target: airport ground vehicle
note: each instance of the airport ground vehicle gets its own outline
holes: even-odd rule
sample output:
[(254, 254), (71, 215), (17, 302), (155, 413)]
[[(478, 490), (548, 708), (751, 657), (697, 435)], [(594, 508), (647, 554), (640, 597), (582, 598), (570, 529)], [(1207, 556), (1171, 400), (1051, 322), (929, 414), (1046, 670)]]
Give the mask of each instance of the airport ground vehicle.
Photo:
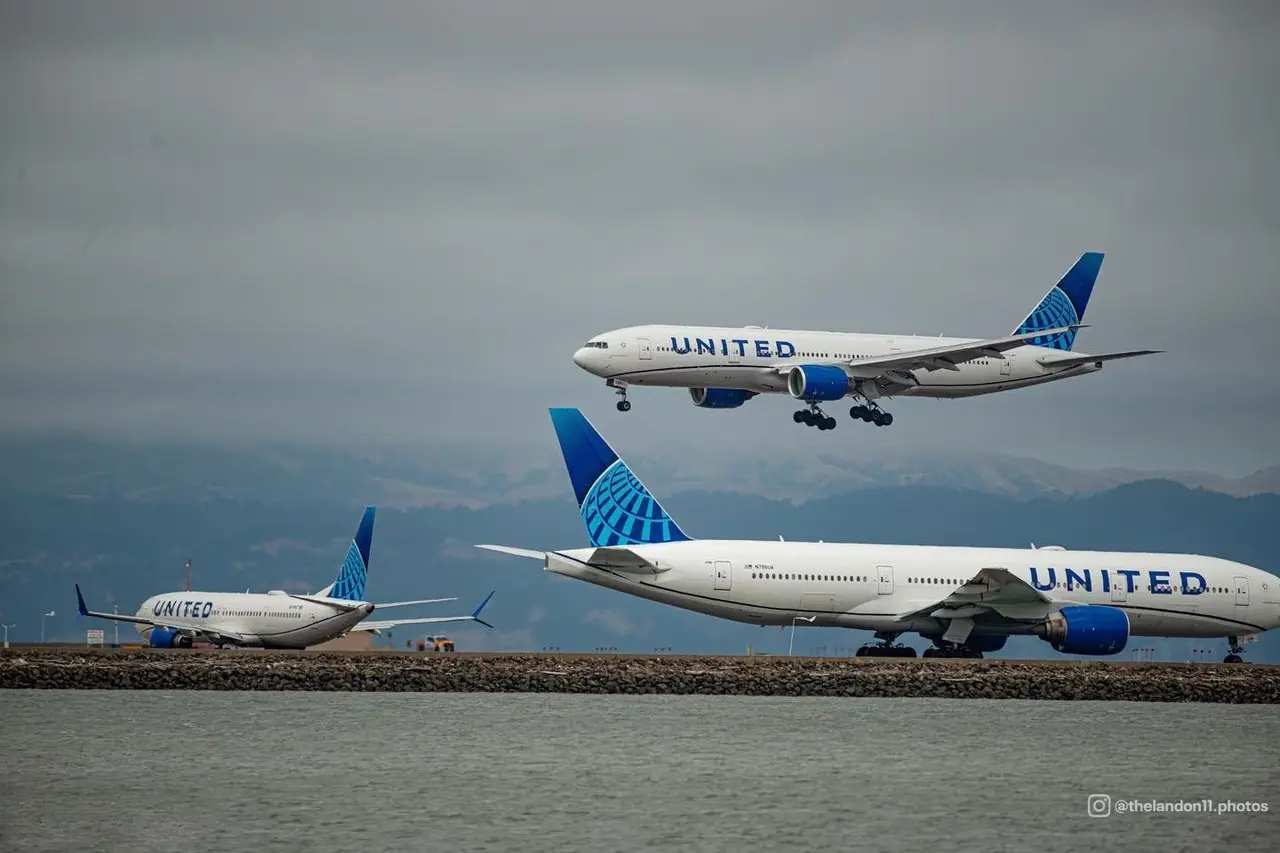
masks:
[(428, 636), (417, 641), (416, 646), (417, 650), (421, 652), (429, 651), (438, 652), (451, 652), (455, 651), (455, 645), (453, 640), (443, 636)]

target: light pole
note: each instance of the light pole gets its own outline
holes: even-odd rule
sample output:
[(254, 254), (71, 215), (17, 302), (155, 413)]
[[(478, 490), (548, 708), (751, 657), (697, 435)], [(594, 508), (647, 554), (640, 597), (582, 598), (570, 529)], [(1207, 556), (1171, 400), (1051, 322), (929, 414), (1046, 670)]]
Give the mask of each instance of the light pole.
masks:
[(794, 633), (797, 620), (803, 620), (809, 623), (813, 623), (816, 619), (816, 615), (808, 617), (800, 616), (794, 616), (791, 627), (791, 636), (789, 644), (788, 656), (791, 656), (794, 643)]
[[(114, 624), (114, 647), (119, 648), (119, 623), (117, 620)], [(113, 604), (113, 614), (118, 614), (118, 604)]]
[(3, 629), (3, 649), (9, 649), (8, 630), (13, 627), (17, 627), (17, 622), (12, 624), (4, 624), (1, 626)]
[(41, 621), (41, 644), (44, 644), (45, 638), (45, 618), (57, 615), (52, 609), (49, 613), (42, 614)]

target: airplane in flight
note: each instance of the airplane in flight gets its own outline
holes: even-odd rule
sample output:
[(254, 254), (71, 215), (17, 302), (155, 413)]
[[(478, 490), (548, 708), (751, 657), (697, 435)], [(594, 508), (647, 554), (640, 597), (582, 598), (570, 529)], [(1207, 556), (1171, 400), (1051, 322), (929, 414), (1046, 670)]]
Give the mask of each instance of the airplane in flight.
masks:
[(889, 426), (894, 418), (879, 402), (897, 397), (961, 398), (1010, 390), (1097, 372), (1107, 361), (1156, 353), (1160, 350), (1138, 350), (1091, 355), (1071, 351), (1104, 257), (1102, 252), (1086, 252), (1008, 336), (987, 339), (957, 338), (773, 329), (753, 325), (740, 328), (652, 325), (623, 328), (597, 335), (576, 351), (572, 361), (587, 372), (602, 378), (619, 394), (618, 411), (630, 411), (627, 389), (632, 385), (688, 388), (693, 406), (711, 409), (736, 409), (760, 394), (788, 394), (805, 406), (793, 413), (793, 421), (824, 430), (835, 429), (836, 419), (823, 412), (822, 404), (853, 398), (850, 417), (880, 426)]
[(591, 547), (549, 551), (486, 544), (475, 547), (543, 561), (544, 570), (658, 602), (735, 621), (763, 626), (814, 625), (874, 631), (879, 642), (860, 647), (858, 656), (916, 657), (913, 647), (893, 644), (902, 633), (916, 633), (933, 642), (924, 657), (978, 657), (1002, 649), (1010, 635), (1037, 635), (1062, 654), (1102, 656), (1121, 654), (1131, 637), (1228, 638), (1230, 652), (1223, 662), (1239, 664), (1244, 645), (1280, 625), (1280, 578), (1253, 567), (1219, 558), (1186, 554), (1107, 552), (1044, 547), (1027, 549), (740, 540), (696, 540), (685, 533), (577, 408), (552, 408), (550, 413)]
[(470, 615), (367, 621), (373, 610), (458, 600), (443, 598), (374, 604), (364, 600), (376, 507), (368, 506), (334, 582), (316, 593), (302, 594), (273, 590), (266, 593), (170, 592), (147, 598), (133, 615), (89, 611), (77, 583), (78, 615), (134, 623), (139, 634), (154, 648), (189, 648), (197, 641), (220, 646), (234, 646), (273, 649), (304, 649), (344, 635), (353, 629), (377, 632), (401, 625), (471, 621), (493, 628), (479, 616), (494, 593), (490, 592)]

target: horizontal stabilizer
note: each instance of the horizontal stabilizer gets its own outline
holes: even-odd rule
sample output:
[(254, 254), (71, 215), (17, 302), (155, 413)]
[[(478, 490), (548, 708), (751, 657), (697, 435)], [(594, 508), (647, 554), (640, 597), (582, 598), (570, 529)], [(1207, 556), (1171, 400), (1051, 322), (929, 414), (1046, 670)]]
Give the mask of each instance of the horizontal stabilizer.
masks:
[(389, 608), (423, 604), (439, 603), (458, 600), (455, 596), (448, 598), (441, 598), (420, 600), (393, 602), (376, 604), (375, 609), (384, 609)]
[(286, 593), (289, 597), (302, 601), (324, 605), (336, 608), (343, 611), (350, 611), (358, 609), (363, 606), (365, 606), (365, 602), (333, 598), (322, 596), (290, 593)]
[(484, 544), (479, 544), (474, 547), (510, 555), (541, 560), (545, 559), (546, 552), (500, 545)]
[(1065, 368), (1094, 363), (1153, 354), (1159, 354), (1163, 352), (1159, 350), (1139, 350), (1133, 351), (1116, 352), (1093, 355), (1080, 355), (1062, 358), (1048, 357), (1038, 360), (1044, 367), (1058, 367)]
[(615, 547), (597, 547), (586, 561), (591, 565), (598, 568), (606, 568), (617, 572), (639, 574), (658, 574), (670, 569), (660, 567), (627, 548)]

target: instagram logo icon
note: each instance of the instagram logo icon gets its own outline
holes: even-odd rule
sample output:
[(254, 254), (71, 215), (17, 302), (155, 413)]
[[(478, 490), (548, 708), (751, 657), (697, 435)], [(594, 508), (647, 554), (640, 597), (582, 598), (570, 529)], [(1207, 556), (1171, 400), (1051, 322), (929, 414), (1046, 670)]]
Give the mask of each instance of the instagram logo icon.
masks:
[(1110, 795), (1104, 794), (1093, 794), (1088, 796), (1087, 805), (1087, 812), (1090, 817), (1106, 817), (1111, 814), (1112, 806)]

